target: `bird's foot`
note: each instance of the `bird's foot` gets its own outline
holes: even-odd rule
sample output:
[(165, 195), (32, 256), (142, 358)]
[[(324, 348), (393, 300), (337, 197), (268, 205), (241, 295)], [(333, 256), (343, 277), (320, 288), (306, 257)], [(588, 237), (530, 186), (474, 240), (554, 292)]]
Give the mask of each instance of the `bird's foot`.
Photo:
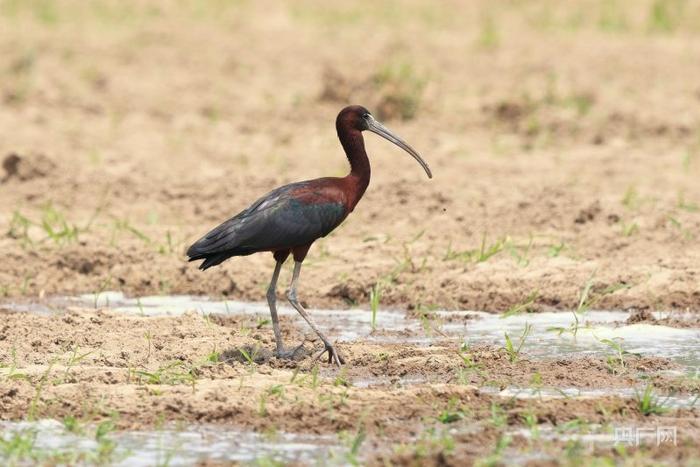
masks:
[(300, 360), (305, 354), (303, 343), (295, 348), (291, 349), (285, 349), (282, 347), (277, 349), (275, 353), (276, 357), (279, 359), (296, 360)]
[(345, 361), (337, 352), (334, 346), (327, 342), (324, 345), (324, 349), (319, 352), (314, 359), (314, 362), (318, 360), (328, 351), (328, 364), (335, 364), (340, 368)]

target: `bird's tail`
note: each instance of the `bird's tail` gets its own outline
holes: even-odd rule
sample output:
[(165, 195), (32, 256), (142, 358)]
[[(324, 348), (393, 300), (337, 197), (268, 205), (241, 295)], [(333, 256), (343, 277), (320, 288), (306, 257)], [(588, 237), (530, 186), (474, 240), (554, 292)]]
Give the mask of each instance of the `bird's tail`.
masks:
[(236, 247), (225, 249), (212, 250), (210, 240), (203, 238), (189, 247), (186, 253), (190, 262), (205, 259), (199, 266), (199, 270), (205, 270), (209, 268), (220, 264), (224, 261), (234, 256), (243, 256), (253, 254), (255, 250), (242, 247)]
[(204, 259), (204, 262), (198, 267), (203, 270), (221, 263), (230, 257), (251, 254), (254, 250), (240, 246), (241, 240), (240, 232), (243, 222), (240, 218), (240, 213), (239, 215), (225, 222), (213, 229), (189, 247), (187, 254), (189, 261)]
[(199, 270), (205, 270), (213, 266), (215, 266), (221, 263), (233, 255), (229, 252), (225, 252), (212, 254), (189, 255), (189, 249), (188, 253), (189, 259), (187, 260), (191, 262), (194, 261), (204, 259), (204, 260), (199, 266)]

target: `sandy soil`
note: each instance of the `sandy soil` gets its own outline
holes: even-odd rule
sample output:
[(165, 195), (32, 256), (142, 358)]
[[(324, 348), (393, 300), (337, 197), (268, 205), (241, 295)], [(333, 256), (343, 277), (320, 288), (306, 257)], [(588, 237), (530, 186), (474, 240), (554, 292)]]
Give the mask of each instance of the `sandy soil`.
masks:
[[(369, 192), (343, 226), (315, 246), (303, 272), (301, 296), (312, 306), (339, 306), (348, 301), (366, 304), (370, 287), (381, 281), (384, 304), (501, 311), (535, 294), (534, 308), (572, 307), (587, 280), (593, 276), (596, 290), (625, 285), (595, 303), (602, 308), (697, 309), (700, 302), (697, 237), (699, 227), (700, 69), (692, 65), (700, 47), (691, 22), (680, 21), (673, 34), (648, 34), (646, 18), (620, 6), (625, 27), (611, 32), (598, 26), (599, 4), (563, 12), (552, 5), (545, 25), (535, 21), (543, 12), (533, 5), (504, 9), (448, 4), (431, 11), (416, 3), (334, 8), (311, 2), (298, 6), (250, 4), (171, 8), (168, 1), (153, 2), (152, 10), (129, 3), (96, 11), (69, 0), (64, 7), (42, 13), (23, 6), (9, 7), (0, 38), (4, 58), (0, 114), (0, 157), (4, 159), (0, 189), (3, 265), (0, 269), (1, 293), (14, 296), (119, 289), (131, 294), (203, 293), (261, 300), (274, 263), (267, 255), (238, 259), (203, 274), (182, 260), (185, 247), (204, 232), (281, 183), (344, 172), (348, 169), (332, 125), (338, 110), (349, 102), (365, 103), (424, 154), (436, 173), (430, 182), (404, 153), (371, 135), (366, 139), (374, 169)], [(478, 258), (483, 239), (494, 256)], [(54, 241), (41, 226), (43, 220), (54, 228)], [(369, 29), (374, 38), (354, 47)], [(581, 24), (566, 26), (569, 13)]]
[[(184, 250), (196, 238), (280, 184), (327, 175), (343, 175), (349, 169), (332, 126), (337, 112), (348, 103), (362, 103), (422, 153), (434, 172), (431, 181), (405, 153), (369, 134), (365, 140), (373, 167), (371, 186), (353, 214), (335, 233), (313, 245), (302, 272), (300, 298), (308, 307), (368, 307), (371, 288), (381, 289), (381, 306), (416, 312), (434, 308), (496, 312), (583, 308), (631, 310), (630, 320), (696, 328), (700, 299), (700, 66), (700, 3), (650, 0), (554, 2), (421, 2), (221, 1), (0, 2), (0, 297), (5, 300), (117, 290), (131, 296), (184, 293), (262, 302), (274, 262), (268, 254), (235, 259), (204, 273), (185, 261)], [(581, 417), (589, 423), (675, 423), (683, 429), (680, 447), (632, 450), (633, 459), (686, 462), (695, 451), (689, 440), (698, 439), (697, 408), (649, 418), (640, 415), (630, 399), (504, 401), (482, 387), (529, 386), (535, 373), (547, 387), (618, 388), (641, 384), (646, 374), (660, 390), (694, 395), (698, 387), (662, 372), (676, 367), (665, 359), (630, 357), (625, 372), (612, 372), (604, 359), (588, 358), (508, 361), (501, 349), (472, 348), (475, 367), (467, 368), (453, 341), (426, 347), (349, 343), (341, 348), (350, 363), (342, 374), (321, 365), (318, 383), (309, 356), (293, 363), (271, 359), (272, 331), (240, 318), (129, 318), (78, 309), (47, 318), (0, 311), (0, 365), (25, 376), (0, 380), (0, 418), (77, 415), (93, 421), (116, 413), (121, 427), (155, 426), (163, 421), (208, 421), (267, 430), (314, 432), (367, 430), (376, 450), (370, 462), (454, 464), (495, 455), (505, 429), (489, 423), (495, 403), (505, 415), (507, 428), (521, 428), (530, 409), (542, 424), (556, 427)], [(461, 427), (476, 423), (478, 433), (459, 432), (456, 450), (448, 450), (430, 430), (442, 410), (462, 411)], [(570, 445), (512, 436), (513, 446), (562, 454)], [(391, 447), (417, 437), (425, 442), (423, 459)], [(629, 459), (617, 450), (598, 447), (585, 455)], [(241, 358), (240, 348), (261, 349), (253, 366)], [(655, 309), (688, 313), (654, 320)], [(383, 384), (361, 387), (366, 378), (382, 378)], [(291, 279), (288, 264), (280, 283)]]

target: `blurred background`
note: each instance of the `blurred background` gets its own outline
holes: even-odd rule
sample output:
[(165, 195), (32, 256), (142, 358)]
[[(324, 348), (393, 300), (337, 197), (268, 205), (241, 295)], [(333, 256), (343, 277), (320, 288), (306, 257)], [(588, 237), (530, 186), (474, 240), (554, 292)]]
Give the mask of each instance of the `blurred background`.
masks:
[(350, 102), (364, 105), (421, 152), (436, 173), (431, 182), (407, 155), (371, 135), (366, 138), (374, 173), (368, 193), (344, 226), (312, 248), (304, 278), (306, 299), (312, 306), (366, 304), (371, 289), (381, 284), (385, 303), (408, 306), (502, 310), (533, 296), (530, 306), (571, 307), (588, 277), (601, 289), (619, 286), (620, 293), (605, 297), (600, 306), (685, 307), (700, 303), (697, 287), (700, 173), (700, 2), (689, 0), (360, 1), (356, 2), (294, 1), (155, 0), (151, 1), (0, 0), (0, 218), (3, 265), (0, 269), (0, 294), (14, 296), (118, 289), (130, 294), (201, 293), (262, 300), (273, 260), (263, 255), (231, 261), (203, 276), (182, 255), (189, 242), (279, 184), (309, 178), (344, 175), (348, 168), (333, 127), (336, 113)]

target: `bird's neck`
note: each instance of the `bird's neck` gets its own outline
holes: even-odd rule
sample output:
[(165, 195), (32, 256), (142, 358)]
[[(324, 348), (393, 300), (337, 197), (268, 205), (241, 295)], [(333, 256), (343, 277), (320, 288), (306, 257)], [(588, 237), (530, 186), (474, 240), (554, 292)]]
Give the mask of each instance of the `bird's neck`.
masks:
[(351, 172), (344, 178), (347, 182), (349, 190), (349, 196), (348, 203), (351, 211), (356, 206), (366, 190), (369, 184), (371, 173), (370, 163), (364, 145), (364, 140), (361, 132), (357, 130), (337, 127), (338, 135), (351, 167)]

